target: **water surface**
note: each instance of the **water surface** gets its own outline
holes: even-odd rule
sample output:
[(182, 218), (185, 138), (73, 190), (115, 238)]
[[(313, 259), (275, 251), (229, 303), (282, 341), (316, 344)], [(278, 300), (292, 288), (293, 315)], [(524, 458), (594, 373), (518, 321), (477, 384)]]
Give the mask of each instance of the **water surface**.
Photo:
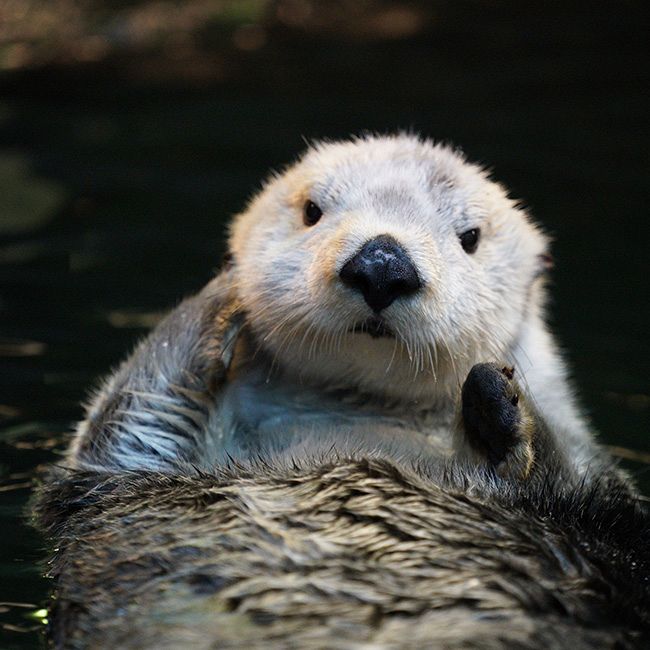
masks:
[(33, 470), (57, 459), (90, 387), (124, 356), (162, 312), (206, 282), (218, 265), (228, 216), (240, 209), (269, 168), (284, 165), (304, 147), (304, 138), (342, 136), (358, 131), (408, 128), (461, 145), (470, 158), (487, 163), (555, 237), (555, 266), (549, 317), (568, 353), (581, 399), (603, 439), (637, 461), (624, 461), (648, 493), (648, 392), (647, 207), (648, 149), (643, 139), (649, 106), (642, 89), (648, 73), (634, 15), (566, 12), (556, 24), (533, 11), (475, 11), (470, 4), (445, 9), (438, 23), (418, 35), (395, 41), (367, 41), (291, 32), (277, 33), (260, 52), (232, 55), (233, 72), (225, 80), (188, 84), (181, 77), (154, 83), (125, 74), (125, 65), (67, 66), (5, 76), (0, 101), (0, 487), (0, 600), (27, 604), (27, 608), (0, 606), (1, 648), (34, 647), (37, 636), (23, 631), (41, 625), (31, 614), (45, 602), (49, 584), (42, 576), (42, 542), (23, 521)]

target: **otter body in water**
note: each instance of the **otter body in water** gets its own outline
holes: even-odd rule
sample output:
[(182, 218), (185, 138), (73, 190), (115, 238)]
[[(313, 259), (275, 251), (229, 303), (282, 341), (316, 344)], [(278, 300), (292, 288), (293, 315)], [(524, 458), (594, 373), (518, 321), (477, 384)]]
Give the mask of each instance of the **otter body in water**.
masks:
[[(572, 457), (577, 473), (599, 464), (600, 453), (574, 403), (565, 368), (543, 318), (547, 239), (496, 183), (452, 150), (405, 135), (316, 145), (283, 174), (273, 177), (231, 225), (229, 247), (232, 263), (200, 296), (179, 307), (106, 385), (94, 401), (87, 421), (82, 424), (70, 458), (75, 467), (159, 468), (185, 460), (209, 466), (228, 457), (245, 457), (256, 448), (286, 448), (310, 434), (316, 444), (324, 438), (355, 441), (369, 434), (379, 441), (383, 432), (393, 445), (412, 442), (439, 458), (453, 453), (451, 432), (461, 386), (471, 367), (478, 362), (497, 361), (516, 367), (520, 384)], [(206, 386), (198, 385), (200, 409), (184, 390), (205, 381), (205, 371), (194, 364), (216, 364), (212, 398), (205, 403)], [(226, 358), (219, 357), (226, 338)]]
[(174, 648), (179, 647), (389, 648), (396, 647), (644, 647), (650, 624), (648, 519), (629, 484), (589, 434), (566, 381), (566, 370), (543, 319), (546, 238), (486, 174), (450, 150), (406, 135), (317, 145), (283, 174), (273, 177), (231, 227), (229, 265), (201, 293), (180, 303), (97, 393), (71, 447), (67, 467), (54, 473), (40, 494), (35, 513), (57, 548), (52, 566), (57, 586), (51, 632), (58, 647)]

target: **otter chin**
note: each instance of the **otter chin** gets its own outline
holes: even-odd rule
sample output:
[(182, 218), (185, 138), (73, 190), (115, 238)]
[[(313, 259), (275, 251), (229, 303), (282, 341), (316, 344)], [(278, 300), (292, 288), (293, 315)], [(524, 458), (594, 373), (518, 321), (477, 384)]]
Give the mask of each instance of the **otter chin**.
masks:
[(373, 338), (394, 338), (395, 334), (390, 328), (382, 319), (375, 317), (371, 317), (357, 324), (352, 329), (348, 330), (353, 333), (367, 334)]

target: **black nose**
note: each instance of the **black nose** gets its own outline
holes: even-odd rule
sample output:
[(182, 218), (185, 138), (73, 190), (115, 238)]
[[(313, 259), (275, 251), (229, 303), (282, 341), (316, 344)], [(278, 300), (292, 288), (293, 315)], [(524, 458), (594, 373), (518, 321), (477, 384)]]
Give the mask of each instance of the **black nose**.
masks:
[(367, 304), (377, 313), (391, 304), (396, 298), (410, 294), (418, 290), (421, 284), (414, 266), (407, 254), (393, 238), (387, 235), (381, 235), (365, 244), (341, 269), (340, 276), (344, 284), (362, 293)]

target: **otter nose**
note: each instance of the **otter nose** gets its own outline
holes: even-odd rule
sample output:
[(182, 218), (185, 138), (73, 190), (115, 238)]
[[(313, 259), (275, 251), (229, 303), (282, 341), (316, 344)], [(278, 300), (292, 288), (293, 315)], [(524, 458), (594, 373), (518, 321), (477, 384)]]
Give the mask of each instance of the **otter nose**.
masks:
[(414, 266), (404, 249), (389, 235), (381, 235), (366, 243), (342, 268), (339, 275), (344, 284), (351, 288), (361, 292), (367, 304), (377, 313), (391, 304), (396, 298), (410, 294), (418, 290), (421, 284)]

